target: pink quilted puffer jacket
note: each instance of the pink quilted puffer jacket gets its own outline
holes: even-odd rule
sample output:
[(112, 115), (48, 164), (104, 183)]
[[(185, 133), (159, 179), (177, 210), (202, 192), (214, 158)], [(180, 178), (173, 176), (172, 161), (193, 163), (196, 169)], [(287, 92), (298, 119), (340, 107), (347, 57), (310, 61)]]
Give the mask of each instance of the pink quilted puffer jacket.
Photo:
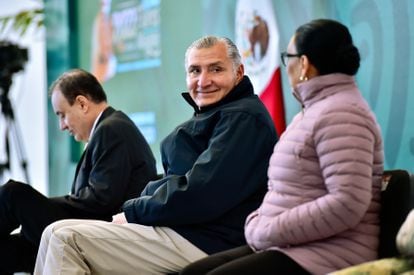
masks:
[(381, 177), (383, 170), (383, 146), (379, 127), (373, 114), (357, 88), (353, 77), (342, 74), (332, 74), (316, 77), (299, 85), (293, 93), (303, 106), (303, 110), (297, 114), (275, 147), (269, 163), (268, 176), (268, 191), (261, 206), (246, 219), (245, 235), (248, 243), (255, 251), (277, 249), (285, 253), (313, 274), (323, 274), (363, 262), (376, 259), (378, 246)]

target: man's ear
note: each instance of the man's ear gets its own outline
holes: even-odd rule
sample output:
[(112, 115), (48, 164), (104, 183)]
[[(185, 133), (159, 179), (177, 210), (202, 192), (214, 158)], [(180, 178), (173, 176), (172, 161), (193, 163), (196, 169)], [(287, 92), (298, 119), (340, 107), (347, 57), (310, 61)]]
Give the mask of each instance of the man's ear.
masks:
[(78, 104), (79, 107), (85, 112), (87, 112), (89, 109), (89, 99), (86, 97), (82, 95), (78, 95), (75, 99), (75, 103)]
[(237, 68), (236, 75), (237, 83), (238, 83), (243, 79), (244, 73), (244, 66), (243, 64), (239, 64), (241, 65)]

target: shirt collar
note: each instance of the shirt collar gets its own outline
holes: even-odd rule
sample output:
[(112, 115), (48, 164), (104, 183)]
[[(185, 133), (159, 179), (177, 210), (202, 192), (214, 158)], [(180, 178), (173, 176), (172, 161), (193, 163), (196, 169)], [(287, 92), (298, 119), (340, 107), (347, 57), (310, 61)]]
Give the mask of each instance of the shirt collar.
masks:
[(88, 141), (85, 145), (85, 150), (87, 146), (89, 141), (90, 141), (92, 137), (95, 130), (97, 124), (103, 112), (104, 111), (101, 111), (95, 120), (89, 136)]
[(101, 111), (95, 120), (89, 136), (89, 140), (91, 139), (95, 130), (97, 124), (103, 112), (104, 111)]

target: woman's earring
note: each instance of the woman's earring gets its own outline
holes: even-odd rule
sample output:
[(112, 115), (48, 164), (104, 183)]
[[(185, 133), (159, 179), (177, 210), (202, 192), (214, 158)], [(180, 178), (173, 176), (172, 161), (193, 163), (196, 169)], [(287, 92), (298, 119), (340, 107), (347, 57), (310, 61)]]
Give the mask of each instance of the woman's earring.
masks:
[(308, 79), (308, 77), (307, 76), (303, 76), (303, 75), (299, 77), (299, 80), (302, 81), (307, 81)]

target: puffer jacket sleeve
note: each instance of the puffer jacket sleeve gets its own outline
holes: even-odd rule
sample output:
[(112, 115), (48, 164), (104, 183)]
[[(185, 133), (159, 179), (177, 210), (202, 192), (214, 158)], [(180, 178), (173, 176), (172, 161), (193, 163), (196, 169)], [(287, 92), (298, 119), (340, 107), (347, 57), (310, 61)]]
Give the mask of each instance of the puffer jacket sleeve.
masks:
[[(272, 190), (268, 191), (260, 208), (248, 217), (246, 227), (246, 239), (252, 248), (258, 250), (264, 250), (270, 247), (289, 247), (327, 238), (354, 227), (359, 223), (366, 213), (372, 199), (372, 175), (374, 150), (376, 141), (373, 121), (369, 114), (356, 108), (351, 109), (345, 108), (331, 112), (326, 112), (319, 117), (310, 131), (310, 143), (303, 146), (312, 147), (316, 155), (315, 159), (305, 160), (318, 163), (321, 171), (312, 171), (308, 173), (320, 173), (325, 185), (324, 194), (313, 199), (279, 211), (277, 216), (268, 217), (263, 210), (278, 207), (272, 197)], [(280, 165), (280, 157), (277, 161), (271, 159), (270, 165)]]

